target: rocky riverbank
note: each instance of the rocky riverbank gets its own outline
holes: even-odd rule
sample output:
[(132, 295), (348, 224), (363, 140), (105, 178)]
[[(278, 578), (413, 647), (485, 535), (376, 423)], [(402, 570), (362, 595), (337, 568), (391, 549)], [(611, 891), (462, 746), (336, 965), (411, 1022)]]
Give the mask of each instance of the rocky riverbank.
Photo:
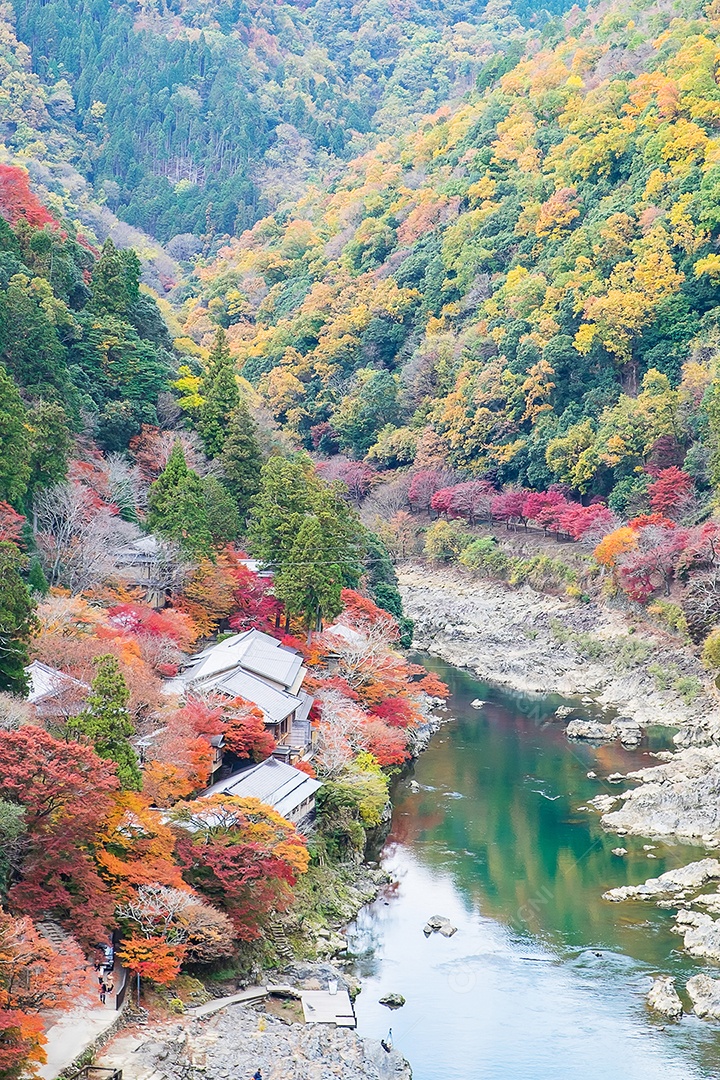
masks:
[[(212, 1016), (198, 1018), (189, 1013), (181, 1019), (149, 1021), (128, 1028), (115, 1037), (98, 1059), (97, 1064), (123, 1070), (123, 1080), (186, 1080), (190, 1076), (203, 1074), (208, 1080), (247, 1080), (260, 1068), (263, 1080), (411, 1080), (412, 1073), (409, 1065), (398, 1052), (385, 1049), (379, 1041), (360, 1038), (354, 1031), (325, 1024), (309, 1025), (302, 1023), (299, 1004), (291, 1000), (269, 998), (254, 1004), (238, 1003), (227, 1006)], [(326, 987), (329, 970), (343, 988), (342, 974), (324, 966), (287, 972), (284, 977), (301, 989), (319, 989)]]
[[(717, 697), (700, 662), (672, 636), (635, 626), (624, 613), (595, 603), (580, 603), (536, 592), (528, 586), (512, 589), (502, 583), (478, 578), (459, 567), (441, 567), (408, 563), (397, 568), (405, 612), (415, 621), (415, 646), (479, 676), (520, 692), (592, 697), (600, 704), (634, 718), (640, 725), (662, 724), (687, 730), (694, 745), (720, 738), (720, 718), (717, 714)], [(677, 691), (658, 687), (659, 671), (677, 671), (677, 677), (697, 679), (698, 693), (693, 701), (684, 700)]]
[[(579, 603), (541, 594), (526, 586), (514, 590), (503, 584), (476, 578), (460, 568), (435, 569), (408, 563), (398, 570), (405, 611), (415, 620), (416, 646), (480, 677), (525, 693), (551, 693), (588, 698), (601, 706), (623, 714), (642, 727), (659, 724), (678, 729), (674, 738), (679, 751), (662, 764), (629, 774), (636, 785), (607, 799), (601, 807), (605, 827), (621, 833), (682, 839), (709, 844), (720, 842), (720, 715), (717, 692), (690, 648), (671, 637), (633, 623), (625, 613), (594, 603)], [(697, 693), (683, 696), (661, 677), (667, 671), (681, 673), (675, 685), (688, 686), (679, 680), (692, 680)], [(607, 733), (621, 737), (616, 723), (607, 727)]]

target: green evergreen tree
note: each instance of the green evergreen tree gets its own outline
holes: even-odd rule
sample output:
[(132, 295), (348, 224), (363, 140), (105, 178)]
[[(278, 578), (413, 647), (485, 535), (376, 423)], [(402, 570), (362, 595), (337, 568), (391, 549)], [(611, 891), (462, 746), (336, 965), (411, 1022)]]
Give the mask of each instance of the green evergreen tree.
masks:
[(376, 604), (395, 618), (400, 630), (400, 644), (408, 649), (412, 645), (414, 621), (404, 615), (397, 575), (388, 551), (380, 537), (369, 531), (365, 535), (366, 554), (364, 563), (369, 589)]
[(303, 518), (310, 508), (309, 487), (309, 475), (314, 473), (310, 459), (298, 456), (292, 460), (273, 455), (261, 469), (261, 484), (257, 497), (254, 501), (248, 531), (248, 536), (252, 553), (261, 561), (274, 568), (283, 566), (287, 561)]
[(274, 587), (275, 594), (283, 603), (288, 613), (302, 616), (309, 631), (322, 629), (323, 620), (331, 620), (342, 611), (341, 593), (343, 586), (343, 576), (341, 566), (329, 560), (325, 533), (321, 521), (316, 515), (310, 515), (303, 520), (290, 550), (289, 557), (275, 578)]
[(191, 558), (207, 556), (212, 552), (212, 539), (202, 482), (199, 476), (187, 466), (181, 442), (176, 440), (165, 469), (150, 487), (148, 499), (149, 509), (147, 519), (148, 528), (164, 538), (177, 542), (184, 554)]
[(49, 590), (49, 584), (40, 562), (36, 555), (31, 561), (29, 570), (27, 576), (27, 585), (31, 592), (44, 596), (48, 594)]
[(27, 424), (27, 414), (15, 382), (0, 364), (0, 499), (18, 505), (25, 495), (31, 474), (30, 457), (30, 443)]
[(222, 452), (229, 430), (231, 416), (240, 404), (240, 398), (234, 365), (229, 349), (225, 332), (218, 328), (202, 381), (201, 394), (204, 400), (200, 410), (198, 429), (205, 445), (206, 451), (210, 457), (216, 457)]
[(138, 256), (133, 249), (119, 251), (109, 237), (103, 245), (100, 257), (93, 268), (91, 285), (92, 291), (91, 307), (96, 312), (124, 317), (128, 316), (138, 301), (140, 294), (139, 289), (141, 265)]
[(233, 497), (242, 520), (246, 519), (253, 498), (259, 490), (262, 465), (262, 456), (255, 432), (255, 426), (246, 404), (241, 401), (230, 417), (227, 436), (219, 459), (223, 473), (223, 482)]
[(92, 742), (99, 757), (115, 762), (118, 768), (118, 777), (123, 788), (139, 791), (142, 785), (142, 777), (136, 753), (129, 740), (136, 730), (127, 707), (130, 694), (116, 657), (110, 653), (94, 658), (97, 672), (93, 680), (85, 711), (68, 723), (68, 732), (72, 737), (85, 736)]
[(203, 478), (202, 484), (208, 520), (209, 529), (215, 544), (219, 546), (232, 542), (237, 539), (241, 528), (241, 522), (236, 505), (231, 495), (219, 480), (211, 476)]
[(35, 627), (35, 603), (22, 576), (25, 560), (15, 544), (3, 540), (0, 545), (0, 690), (20, 694), (27, 693), (27, 679), (24, 669), (29, 662), (28, 645)]

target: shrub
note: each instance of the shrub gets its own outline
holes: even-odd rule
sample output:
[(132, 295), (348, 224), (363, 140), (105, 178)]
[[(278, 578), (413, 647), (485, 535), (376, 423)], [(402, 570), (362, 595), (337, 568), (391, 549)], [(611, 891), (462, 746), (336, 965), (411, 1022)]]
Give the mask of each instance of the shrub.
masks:
[(492, 577), (506, 577), (511, 565), (511, 560), (501, 549), (494, 537), (480, 537), (468, 544), (460, 555), (459, 560), (463, 565), (482, 575)]
[(720, 669), (720, 628), (716, 628), (709, 633), (704, 642), (702, 652), (702, 659), (705, 666), (710, 669), (715, 670)]
[(444, 520), (439, 520), (434, 523), (426, 530), (424, 548), (426, 556), (434, 562), (449, 562), (455, 560), (469, 543), (470, 538), (460, 527)]
[(688, 706), (694, 701), (702, 690), (702, 685), (699, 679), (693, 676), (684, 676), (677, 679), (673, 684), (673, 688)]
[(688, 622), (680, 605), (668, 601), (658, 600), (648, 606), (648, 612), (653, 615), (670, 630), (676, 633), (686, 642), (690, 641)]

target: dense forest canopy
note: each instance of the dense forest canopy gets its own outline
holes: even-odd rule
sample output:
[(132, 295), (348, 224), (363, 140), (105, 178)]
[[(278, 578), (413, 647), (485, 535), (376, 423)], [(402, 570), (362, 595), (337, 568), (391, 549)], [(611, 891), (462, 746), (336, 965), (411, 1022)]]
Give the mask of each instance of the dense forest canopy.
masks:
[(307, 5), (227, 3), (113, 4), (106, 0), (16, 0), (16, 33), (29, 50), (39, 96), (46, 98), (52, 118), (64, 132), (68, 150), (111, 210), (165, 242), (178, 235), (238, 235), (312, 170), (352, 156), (379, 132), (394, 131), (471, 88), (479, 71), (493, 57), (528, 36), (523, 24), (540, 28), (563, 6), (552, 0), (536, 14), (526, 2), (481, 4), (473, 0), (458, 0), (451, 4), (336, 4), (321, 0)]

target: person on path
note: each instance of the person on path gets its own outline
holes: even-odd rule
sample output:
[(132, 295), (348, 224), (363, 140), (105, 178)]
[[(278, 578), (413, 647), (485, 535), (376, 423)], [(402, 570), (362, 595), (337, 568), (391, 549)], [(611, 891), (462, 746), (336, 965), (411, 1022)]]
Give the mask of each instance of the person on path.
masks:
[(105, 1005), (106, 1001), (107, 987), (104, 981), (100, 983), (100, 998), (101, 1004)]
[(258, 1068), (252, 1079), (253, 1080), (263, 1080), (261, 1070)]

